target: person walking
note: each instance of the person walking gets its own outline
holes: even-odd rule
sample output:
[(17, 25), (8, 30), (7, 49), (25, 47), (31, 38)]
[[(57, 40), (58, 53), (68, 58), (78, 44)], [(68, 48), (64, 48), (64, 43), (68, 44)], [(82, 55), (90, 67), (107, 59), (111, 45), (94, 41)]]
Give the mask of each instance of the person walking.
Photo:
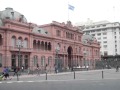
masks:
[(37, 69), (36, 67), (37, 73), (37, 75), (40, 75), (40, 71), (39, 64), (37, 64)]
[(7, 77), (6, 76), (6, 67), (4, 67), (3, 69), (2, 76), (3, 76), (2, 79), (3, 77), (5, 81)]
[(116, 68), (116, 72), (119, 72), (119, 66), (117, 64)]
[(21, 67), (22, 72), (24, 72), (24, 66)]
[(30, 73), (30, 68), (28, 66), (28, 76)]
[(56, 75), (58, 71), (57, 66), (56, 64), (55, 65), (54, 64), (55, 70)]
[(8, 67), (5, 67), (3, 71), (3, 72), (5, 79), (3, 80), (7, 80), (8, 77), (11, 81), (12, 78), (10, 78), (9, 73), (10, 71)]
[(18, 70), (16, 66), (15, 66), (13, 70), (14, 72), (13, 76), (17, 75)]

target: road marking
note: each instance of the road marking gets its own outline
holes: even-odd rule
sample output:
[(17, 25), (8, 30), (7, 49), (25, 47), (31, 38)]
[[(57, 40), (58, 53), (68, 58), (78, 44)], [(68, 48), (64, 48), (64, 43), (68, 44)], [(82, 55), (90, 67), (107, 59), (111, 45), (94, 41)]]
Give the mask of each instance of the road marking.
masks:
[(8, 83), (14, 83), (12, 82), (5, 82)]
[(2, 83), (1, 81), (0, 83)]
[(26, 81), (29, 82), (37, 82), (35, 81)]
[(25, 81), (16, 81), (19, 83), (23, 82)]

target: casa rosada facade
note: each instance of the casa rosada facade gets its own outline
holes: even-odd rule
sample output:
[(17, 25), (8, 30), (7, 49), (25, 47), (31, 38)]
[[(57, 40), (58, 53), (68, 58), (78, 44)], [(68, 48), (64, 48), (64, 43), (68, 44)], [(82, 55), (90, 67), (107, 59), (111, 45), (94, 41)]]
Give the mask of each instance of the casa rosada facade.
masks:
[(10, 68), (17, 66), (21, 68), (23, 65), (25, 69), (31, 68), (30, 69), (34, 70), (38, 65), (41, 69), (45, 69), (46, 66), (49, 69), (54, 70), (55, 64), (60, 69), (68, 69), (74, 67), (82, 67), (89, 66), (90, 69), (94, 69), (96, 61), (100, 60), (100, 45), (96, 40), (94, 37), (87, 35), (83, 35), (83, 33), (81, 29), (77, 27), (74, 27), (70, 21), (66, 23), (61, 23), (54, 21), (52, 23), (43, 25), (37, 25), (32, 23), (28, 23), (26, 19), (23, 15), (18, 12), (15, 11), (11, 8), (6, 8), (5, 10), (1, 11), (0, 12), (0, 70), (4, 69), (2, 68), (6, 66)]

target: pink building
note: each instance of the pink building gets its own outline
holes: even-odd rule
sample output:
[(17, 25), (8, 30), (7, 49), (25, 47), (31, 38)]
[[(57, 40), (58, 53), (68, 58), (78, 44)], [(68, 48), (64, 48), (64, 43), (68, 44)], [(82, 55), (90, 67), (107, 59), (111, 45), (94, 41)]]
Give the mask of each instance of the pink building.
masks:
[(76, 66), (82, 67), (89, 66), (90, 70), (95, 68), (95, 62), (100, 59), (100, 46), (99, 44), (94, 37), (87, 35), (83, 35), (83, 32), (78, 27), (74, 27), (70, 21), (66, 23), (61, 23), (54, 21), (52, 23), (43, 25), (37, 25), (32, 23), (28, 23), (26, 19), (23, 15), (18, 12), (15, 11), (11, 8), (6, 8), (5, 10), (1, 11), (0, 12), (0, 69), (1, 69), (5, 66), (10, 66), (8, 67), (13, 68), (14, 66), (18, 66), (20, 67), (24, 66), (26, 70), (29, 66), (33, 71), (38, 65), (41, 69), (45, 69), (46, 65), (48, 69), (53, 70), (54, 70), (54, 64), (55, 66), (56, 64), (59, 69), (67, 69), (73, 67), (78, 67)]

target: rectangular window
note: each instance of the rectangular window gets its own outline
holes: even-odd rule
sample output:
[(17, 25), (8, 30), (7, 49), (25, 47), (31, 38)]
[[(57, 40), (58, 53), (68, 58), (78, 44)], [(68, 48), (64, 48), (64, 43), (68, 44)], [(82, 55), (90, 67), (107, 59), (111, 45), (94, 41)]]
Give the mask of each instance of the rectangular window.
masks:
[(104, 28), (106, 25), (103, 25)]
[(99, 37), (98, 40), (101, 40), (101, 37)]
[(103, 41), (103, 43), (107, 43), (107, 41)]
[(92, 36), (95, 36), (95, 34), (92, 34)]
[(104, 32), (103, 35), (107, 35), (107, 32)]
[(102, 29), (102, 31), (107, 31), (107, 29)]
[(106, 51), (104, 51), (104, 55), (108, 55), (108, 52)]
[(89, 27), (86, 27), (86, 29), (89, 29)]
[(102, 30), (97, 30), (97, 32), (100, 32)]
[(99, 36), (102, 34), (100, 33), (96, 34)]
[(95, 30), (91, 30), (91, 32), (95, 32)]
[(100, 25), (96, 26), (99, 27), (100, 27)]
[(107, 45), (102, 46), (105, 48), (107, 48)]
[(107, 39), (107, 37), (103, 37), (103, 39)]

